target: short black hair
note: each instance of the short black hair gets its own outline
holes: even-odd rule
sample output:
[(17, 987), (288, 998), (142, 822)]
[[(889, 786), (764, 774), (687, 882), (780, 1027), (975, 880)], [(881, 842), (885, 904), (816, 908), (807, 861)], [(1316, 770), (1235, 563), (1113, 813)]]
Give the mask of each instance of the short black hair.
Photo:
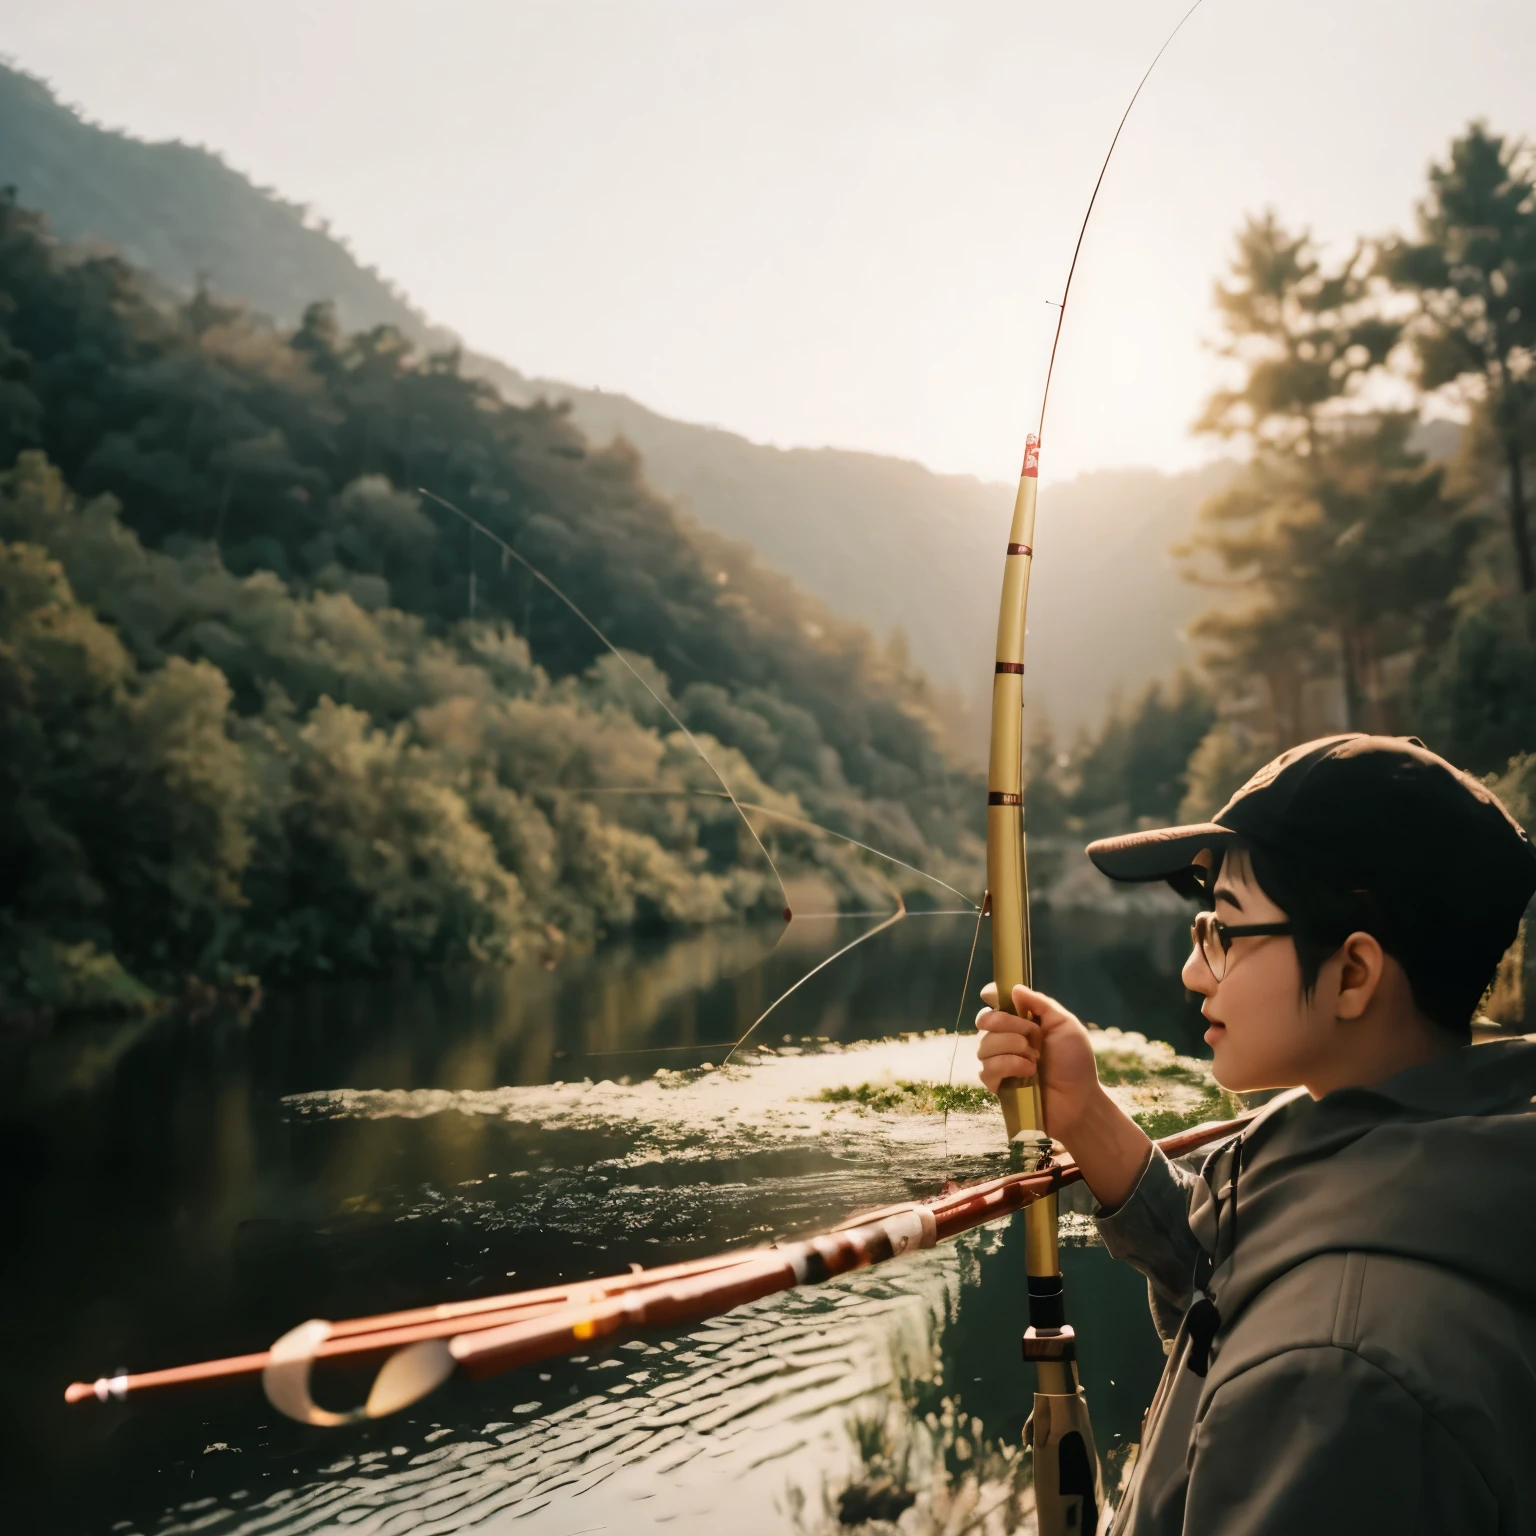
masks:
[(1485, 935), (1479, 940), (1453, 928), (1406, 933), (1389, 919), (1383, 903), (1370, 889), (1352, 889), (1296, 856), (1257, 841), (1245, 840), (1237, 845), (1248, 853), (1255, 882), (1282, 910), (1295, 928), (1294, 941), (1302, 975), (1304, 995), (1312, 995), (1322, 966), (1354, 932), (1370, 933), (1403, 968), (1419, 1013), (1463, 1043), (1470, 1041), (1472, 1017), (1497, 968), (1500, 955), (1492, 953)]
[(1434, 753), (1416, 739), (1352, 734), (1327, 737), (1293, 747), (1256, 772), (1209, 822), (1139, 831), (1093, 842), (1087, 851), (1094, 864), (1113, 879), (1135, 882), (1163, 879), (1179, 891), (1200, 894), (1194, 867), (1201, 855), (1236, 846), (1254, 848), (1258, 882), (1303, 930), (1297, 946), (1311, 988), (1319, 967), (1353, 929), (1371, 931), (1406, 971), (1419, 1012), (1464, 1042), (1480, 997), (1518, 936), (1522, 915), (1536, 893), (1536, 852), (1528, 835), (1488, 786)]

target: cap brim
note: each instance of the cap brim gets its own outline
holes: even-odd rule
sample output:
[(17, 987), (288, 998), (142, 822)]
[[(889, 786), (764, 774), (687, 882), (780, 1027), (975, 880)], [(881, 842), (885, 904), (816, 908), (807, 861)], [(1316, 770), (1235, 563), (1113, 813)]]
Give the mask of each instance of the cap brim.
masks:
[(1117, 881), (1140, 882), (1175, 878), (1189, 870), (1202, 850), (1229, 847), (1238, 840), (1238, 833), (1213, 822), (1169, 828), (1158, 828), (1095, 841), (1085, 851), (1100, 872)]

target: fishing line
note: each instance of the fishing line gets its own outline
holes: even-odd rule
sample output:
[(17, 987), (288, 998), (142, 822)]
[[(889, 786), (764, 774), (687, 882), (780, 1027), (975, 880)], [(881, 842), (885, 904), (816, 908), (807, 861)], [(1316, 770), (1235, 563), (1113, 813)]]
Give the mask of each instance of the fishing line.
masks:
[[(732, 1052), (740, 1046), (748, 1036), (744, 1035), (734, 1043), (724, 1041), (659, 1047), (606, 1049), (594, 1051), (581, 1050), (568, 1053), (572, 1059), (585, 1059), (616, 1056), (656, 1054), (715, 1049), (729, 1044)], [(957, 909), (933, 909), (903, 912), (886, 915), (881, 927), (887, 927), (900, 917), (906, 920), (952, 916), (971, 916), (975, 908)], [(795, 913), (797, 922), (814, 918), (865, 919), (884, 915), (879, 913)], [(778, 997), (750, 1028), (748, 1034), (792, 991), (816, 972), (812, 971), (803, 976), (789, 989)], [(819, 970), (843, 953), (881, 930), (876, 929), (854, 941), (814, 968)], [(982, 915), (978, 910), (976, 934), (972, 940), (971, 957), (973, 962)], [(968, 989), (971, 972), (968, 964), (965, 985), (962, 990), (961, 1008), (963, 1012), (965, 993)], [(952, 1083), (954, 1058), (952, 1053), (950, 1077)], [(761, 1046), (757, 1049), (773, 1049)]]
[(676, 1053), (690, 1051), (713, 1050), (733, 1045), (730, 1041), (722, 1040), (715, 1042), (657, 1047), (570, 1052), (571, 1059), (593, 1059), (606, 1057)]
[(734, 1052), (741, 1047), (756, 1029), (780, 1004), (814, 976), (853, 949), (891, 927), (909, 915), (898, 893), (898, 909), (878, 926), (848, 943), (807, 972), (776, 998), (769, 1005), (730, 1048), (722, 1059), (721, 1066), (725, 1066)]
[(538, 581), (552, 592), (613, 654), (681, 731), (717, 779), (725, 795), (736, 808), (778, 883), (784, 903), (783, 916), (787, 924), (792, 915), (787, 887), (777, 866), (721, 771), (710, 758), (694, 735), (670, 706), (605, 634), (559, 586), (505, 540), (458, 506), (427, 488), (418, 486), (418, 492), (464, 520), (472, 529), (481, 533), (517, 561)]
[[(968, 904), (963, 910), (968, 913), (979, 910), (978, 904), (959, 890), (930, 872), (866, 843), (806, 818), (752, 802), (733, 800), (739, 809), (756, 812), (811, 829), (850, 844), (913, 873), (940, 886)], [(679, 789), (614, 786), (600, 786), (569, 788), (553, 785), (554, 792), (598, 795), (607, 794), (643, 797), (703, 797), (728, 798), (721, 791), (702, 789)], [(795, 913), (797, 917), (841, 915)]]
[[(946, 1087), (952, 1089), (954, 1068), (957, 1057), (961, 1023), (966, 1007), (983, 918), (986, 914), (986, 907), (977, 907), (976, 912), (976, 923), (952, 1032), (953, 1042)], [(948, 1183), (951, 1163), (947, 1124), (949, 1111), (949, 1096), (946, 1094), (943, 1112), (943, 1133), (945, 1178)]]
[(1139, 81), (1118, 124), (1099, 172), (1076, 241), (1058, 314), (1043, 393), (1037, 436), (1037, 444), (1043, 444), (1043, 429), (1051, 380), (1073, 279), (1086, 232), (1104, 178), (1124, 127), (1145, 84), (1161, 58), (1186, 23), (1204, 1), (1195, 0), (1166, 38)]
[[(908, 862), (850, 836), (826, 827), (802, 817), (751, 802), (741, 802), (745, 809), (809, 828), (841, 840), (911, 872), (938, 885), (967, 904), (965, 911), (979, 911), (980, 907), (964, 893), (938, 877)], [(703, 791), (699, 793), (710, 794), (715, 792)]]
[[(876, 912), (860, 911), (837, 911), (835, 912), (796, 912), (795, 917), (797, 921), (805, 921), (813, 919), (842, 919), (865, 918), (884, 915)], [(936, 917), (958, 915), (970, 916), (979, 909), (972, 905), (964, 908), (952, 909), (924, 909), (907, 913), (908, 918)]]
[[(678, 715), (596, 624), (555, 583), (509, 543), (470, 514), (426, 487), (418, 487), (418, 492), (448, 510), (489, 539), (545, 586), (606, 646), (680, 730), (720, 783), (724, 798), (729, 799), (763, 855), (779, 885), (784, 902), (782, 913), (787, 928), (793, 915), (786, 883), (764, 842), (725, 777)], [(879, 934), (907, 915), (906, 906), (897, 893), (898, 910), (878, 926), (854, 940), (808, 971), (774, 1000), (722, 1057), (722, 1068), (753, 1032), (780, 1004), (808, 980), (854, 948)], [(964, 893), (898, 859), (828, 829), (821, 829), (937, 882), (965, 902), (970, 902)], [(784, 815), (761, 806), (753, 806), (766, 815)]]
[[(977, 914), (977, 932), (978, 936), (983, 908), (953, 886), (916, 866), (851, 837), (806, 819), (751, 802), (737, 801), (733, 795), (732, 800), (739, 811), (751, 810), (804, 826), (849, 843), (935, 883), (967, 903), (963, 909), (940, 909), (918, 912), (908, 912), (903, 903), (899, 912), (868, 933), (859, 937), (816, 966), (779, 995), (731, 1048), (721, 1065), (725, 1065), (729, 1057), (779, 1004), (810, 977), (834, 962), (850, 950), (889, 926), (901, 917), (924, 917)], [(562, 792), (599, 794), (606, 793), (642, 796), (648, 795), (688, 797), (694, 796), (726, 798), (720, 791), (702, 790), (673, 790), (618, 786), (609, 788), (595, 787), (583, 790), (568, 790)], [(859, 912), (847, 913), (795, 913), (801, 920), (836, 918), (866, 918), (877, 914)], [(965, 987), (962, 991), (962, 1010), (971, 972), (968, 963)], [(582, 1054), (588, 1056), (626, 1054), (620, 1051)], [(652, 1049), (672, 1051), (696, 1047), (668, 1047)], [(974, 961), (976, 940), (973, 936), (972, 957)], [(953, 1058), (950, 1073), (952, 1081)]]

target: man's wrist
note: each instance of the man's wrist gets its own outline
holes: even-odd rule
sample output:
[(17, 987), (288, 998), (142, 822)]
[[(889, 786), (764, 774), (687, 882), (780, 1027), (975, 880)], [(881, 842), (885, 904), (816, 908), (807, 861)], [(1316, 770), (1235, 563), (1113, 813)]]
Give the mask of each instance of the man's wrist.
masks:
[(1076, 1159), (1079, 1146), (1092, 1146), (1102, 1139), (1104, 1131), (1114, 1115), (1119, 1113), (1118, 1108), (1107, 1094), (1101, 1084), (1095, 1083), (1083, 1097), (1075, 1113), (1071, 1118), (1051, 1127), (1053, 1133)]
[(1082, 1170), (1087, 1185), (1102, 1205), (1113, 1207), (1122, 1203), (1131, 1193), (1144, 1168), (1151, 1143), (1147, 1135), (1101, 1085), (1097, 1085), (1073, 1124), (1058, 1135)]

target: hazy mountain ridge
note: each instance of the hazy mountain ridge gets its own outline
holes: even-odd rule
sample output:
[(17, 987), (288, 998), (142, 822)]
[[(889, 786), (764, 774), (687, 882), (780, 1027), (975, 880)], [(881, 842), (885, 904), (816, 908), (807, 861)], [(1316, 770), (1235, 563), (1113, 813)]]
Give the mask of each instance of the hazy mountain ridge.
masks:
[[(988, 696), (996, 623), (995, 597), (1015, 487), (932, 471), (912, 461), (843, 449), (778, 449), (720, 429), (670, 421), (625, 396), (535, 379), (478, 358), (467, 369), (489, 378), (512, 398), (569, 397), (576, 418), (596, 441), (623, 436), (639, 449), (649, 483), (702, 524), (745, 542), (820, 598), (882, 634), (901, 628), (915, 660), (935, 681), (977, 699)], [(1207, 595), (1181, 578), (1170, 548), (1190, 530), (1197, 505), (1227, 483), (1234, 469), (1225, 463), (1173, 476), (1146, 467), (1098, 471), (1042, 490), (1031, 595), (1029, 704), (1062, 731), (1095, 721), (1115, 689), (1132, 692), (1193, 659), (1179, 632), (1207, 604)]]
[[(575, 420), (596, 444), (622, 435), (640, 451), (649, 483), (704, 527), (752, 545), (762, 557), (841, 612), (885, 634), (900, 628), (914, 660), (937, 682), (980, 700), (988, 687), (998, 564), (1013, 488), (934, 472), (910, 461), (843, 449), (777, 449), (720, 429), (671, 420), (620, 394), (529, 377), (495, 359), (467, 353), (464, 371), (485, 377), (518, 403), (543, 395), (571, 400)], [(62, 240), (112, 246), (181, 295), (205, 278), (212, 288), (291, 325), (317, 297), (333, 300), (344, 329), (390, 323), (417, 342), (441, 346), (454, 342), (300, 207), (254, 184), (210, 151), (175, 142), (150, 144), (90, 123), (25, 72), (0, 67), (0, 183), (15, 184), (23, 202), (44, 208)], [(1114, 688), (1133, 690), (1187, 659), (1178, 631), (1202, 606), (1201, 594), (1180, 580), (1167, 549), (1188, 530), (1195, 506), (1229, 473), (1220, 467), (1173, 477), (1148, 469), (1098, 472), (1048, 490), (1043, 497), (1031, 624), (1031, 700), (1062, 729), (1095, 719)]]
[(111, 247), (184, 297), (203, 276), (223, 296), (234, 298), (273, 318), (294, 324), (311, 297), (331, 298), (344, 330), (384, 323), (395, 325), (416, 341), (449, 340), (447, 333), (433, 328), (376, 269), (364, 266), (321, 222), (311, 222), (307, 211), (227, 165), (218, 153), (178, 141), (149, 143), (90, 122), (57, 99), (49, 85), (18, 69), (0, 64), (0, 183), (16, 186), (21, 203), (45, 210), (55, 233), (68, 243)]

